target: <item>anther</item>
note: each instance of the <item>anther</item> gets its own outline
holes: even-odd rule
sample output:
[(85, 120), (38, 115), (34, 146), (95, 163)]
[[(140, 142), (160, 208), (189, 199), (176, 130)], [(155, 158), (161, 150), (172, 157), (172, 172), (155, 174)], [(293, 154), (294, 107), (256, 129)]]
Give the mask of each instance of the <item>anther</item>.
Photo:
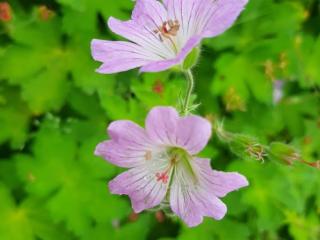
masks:
[(162, 183), (167, 184), (169, 176), (168, 178), (168, 176), (166, 172), (162, 172), (164, 173), (156, 173), (157, 181), (162, 181)]
[(152, 152), (148, 150), (149, 151), (146, 151), (145, 155), (145, 159), (148, 160), (152, 160)]
[(160, 39), (162, 39), (162, 37), (167, 38), (175, 37), (177, 34), (180, 28), (180, 25), (178, 20), (170, 20), (162, 23), (162, 25), (157, 28), (159, 29), (155, 29), (153, 32), (156, 34), (160, 33)]

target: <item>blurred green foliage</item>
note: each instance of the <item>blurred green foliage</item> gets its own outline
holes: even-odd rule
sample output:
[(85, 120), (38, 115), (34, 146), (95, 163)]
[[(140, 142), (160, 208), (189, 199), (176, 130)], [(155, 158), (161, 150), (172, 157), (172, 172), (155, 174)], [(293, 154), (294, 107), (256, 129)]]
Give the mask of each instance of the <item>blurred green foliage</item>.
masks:
[[(90, 0), (10, 0), (10, 21), (0, 21), (0, 233), (0, 240), (65, 239), (166, 239), (197, 240), (226, 239), (283, 239), (312, 240), (320, 239), (320, 171), (300, 163), (290, 167), (271, 162), (262, 163), (251, 159), (242, 159), (232, 154), (229, 148), (214, 136), (202, 155), (212, 158), (213, 167), (220, 170), (239, 171), (250, 179), (250, 187), (231, 194), (225, 198), (229, 208), (227, 217), (221, 221), (206, 219), (202, 225), (189, 229), (177, 219), (164, 218), (160, 213), (145, 212), (138, 216), (132, 213), (128, 198), (112, 195), (108, 192), (106, 183), (122, 170), (92, 155), (95, 145), (105, 138), (105, 128), (109, 122), (118, 119), (130, 119), (142, 124), (147, 111), (155, 105), (176, 105), (185, 83), (183, 75), (173, 72), (140, 75), (136, 70), (114, 75), (99, 75), (93, 71), (100, 65), (90, 58), (90, 42), (92, 38), (117, 39), (106, 27), (106, 20), (110, 15), (123, 19), (127, 19), (134, 4), (131, 0), (112, 1)], [(197, 112), (213, 121), (218, 118), (224, 120), (225, 127), (230, 131), (254, 136), (264, 145), (276, 140), (291, 144), (298, 149), (305, 161), (314, 162), (320, 158), (320, 6), (319, 0), (252, 0), (233, 28), (215, 39), (209, 39), (204, 42), (200, 61), (195, 69), (197, 101), (202, 103)], [(281, 99), (274, 99), (278, 90), (283, 95)], [(280, 81), (282, 88), (275, 87)]]

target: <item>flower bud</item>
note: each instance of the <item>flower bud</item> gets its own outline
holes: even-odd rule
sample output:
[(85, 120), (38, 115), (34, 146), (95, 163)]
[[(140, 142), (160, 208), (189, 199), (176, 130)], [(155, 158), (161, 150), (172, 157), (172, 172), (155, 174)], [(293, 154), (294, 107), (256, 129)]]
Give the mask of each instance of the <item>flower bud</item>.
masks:
[(218, 137), (221, 141), (229, 144), (231, 151), (239, 157), (247, 159), (253, 159), (259, 161), (264, 162), (264, 158), (267, 156), (266, 147), (258, 142), (256, 139), (250, 136), (245, 135), (241, 134), (234, 134), (224, 130), (222, 124), (218, 122), (216, 122), (214, 126), (215, 129)]
[(279, 142), (273, 142), (275, 143), (271, 143), (269, 150), (271, 160), (277, 161), (284, 164), (288, 165), (292, 165), (294, 162), (302, 160), (300, 155), (295, 148), (289, 145)]
[(265, 158), (267, 155), (265, 146), (261, 144), (254, 138), (253, 137), (241, 134), (234, 134), (234, 136), (233, 140), (230, 144), (231, 150), (237, 155), (244, 158), (248, 159), (252, 159), (258, 161), (264, 162)]
[(40, 20), (45, 21), (47, 21), (51, 19), (55, 15), (54, 11), (50, 10), (47, 6), (43, 5), (41, 5), (38, 9), (38, 13)]
[(8, 22), (12, 19), (12, 15), (11, 8), (9, 4), (10, 3), (4, 2), (0, 2), (0, 21), (7, 22)]

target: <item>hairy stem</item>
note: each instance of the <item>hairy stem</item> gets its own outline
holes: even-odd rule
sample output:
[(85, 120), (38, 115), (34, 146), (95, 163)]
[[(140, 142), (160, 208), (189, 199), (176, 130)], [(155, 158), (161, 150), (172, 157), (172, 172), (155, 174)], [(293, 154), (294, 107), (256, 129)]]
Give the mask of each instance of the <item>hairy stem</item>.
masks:
[(191, 96), (194, 88), (194, 80), (192, 72), (190, 69), (189, 69), (184, 72), (187, 80), (187, 84), (188, 84), (185, 98), (183, 104), (182, 113), (183, 115), (187, 115), (188, 114), (188, 110), (190, 103)]

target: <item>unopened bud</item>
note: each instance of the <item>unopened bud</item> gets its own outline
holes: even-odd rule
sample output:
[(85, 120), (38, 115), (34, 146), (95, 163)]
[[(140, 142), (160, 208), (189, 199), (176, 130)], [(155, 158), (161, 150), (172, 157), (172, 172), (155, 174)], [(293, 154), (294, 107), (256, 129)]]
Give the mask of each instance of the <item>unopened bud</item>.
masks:
[(12, 13), (11, 8), (9, 4), (10, 3), (4, 2), (0, 2), (0, 21), (7, 22), (9, 22), (12, 18)]
[(165, 220), (165, 214), (161, 211), (157, 211), (155, 214), (155, 216), (156, 220), (160, 223), (163, 223)]
[(139, 214), (133, 212), (129, 215), (128, 219), (130, 222), (134, 222), (138, 220), (139, 216)]
[(223, 98), (224, 103), (227, 111), (229, 112), (240, 111), (245, 112), (246, 110), (246, 104), (243, 98), (239, 95), (237, 91), (234, 87), (230, 87), (224, 95)]
[(300, 155), (295, 148), (289, 145), (279, 142), (274, 142), (273, 144), (272, 142), (269, 149), (271, 161), (272, 160), (277, 161), (284, 164), (291, 165), (295, 162), (301, 160), (301, 156)]
[(255, 138), (242, 134), (235, 134), (224, 130), (223, 125), (221, 122), (216, 121), (214, 125), (214, 128), (220, 141), (224, 142), (229, 144), (231, 151), (239, 157), (247, 159), (251, 159), (259, 161), (264, 162), (266, 155), (267, 157), (266, 147), (258, 142)]
[(44, 21), (50, 20), (55, 14), (54, 11), (50, 10), (47, 6), (43, 5), (39, 7), (38, 10), (39, 18)]
[(265, 158), (267, 155), (265, 146), (261, 144), (254, 138), (253, 137), (241, 134), (235, 134), (232, 143), (230, 144), (231, 148), (232, 151), (239, 156), (242, 157), (259, 161), (264, 162)]

